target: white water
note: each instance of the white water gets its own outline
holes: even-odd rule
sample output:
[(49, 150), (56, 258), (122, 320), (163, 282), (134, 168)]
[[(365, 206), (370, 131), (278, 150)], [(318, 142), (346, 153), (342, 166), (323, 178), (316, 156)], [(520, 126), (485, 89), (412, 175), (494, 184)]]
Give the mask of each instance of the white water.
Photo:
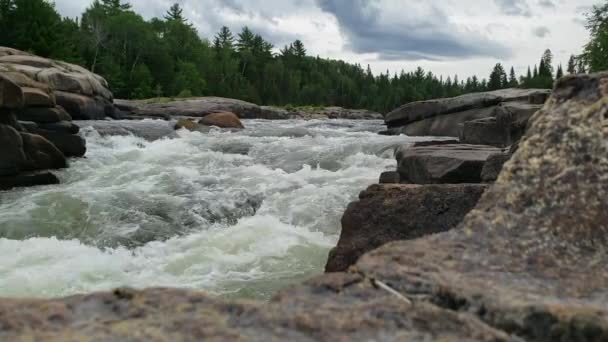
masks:
[[(340, 228), (340, 218), (347, 204), (369, 185), (376, 182), (380, 172), (396, 168), (391, 146), (406, 142), (409, 138), (380, 136), (375, 133), (383, 128), (380, 122), (330, 121), (252, 121), (245, 121), (247, 129), (241, 132), (212, 131), (208, 133), (180, 131), (175, 139), (163, 139), (151, 142), (134, 136), (101, 136), (92, 128), (82, 130), (88, 145), (87, 159), (72, 160), (70, 169), (58, 173), (63, 185), (0, 192), (0, 297), (53, 297), (113, 288), (121, 286), (142, 287), (162, 286), (199, 288), (219, 295), (265, 299), (280, 288), (322, 272), (329, 251), (336, 243)], [(167, 125), (163, 122), (146, 122), (153, 125)]]

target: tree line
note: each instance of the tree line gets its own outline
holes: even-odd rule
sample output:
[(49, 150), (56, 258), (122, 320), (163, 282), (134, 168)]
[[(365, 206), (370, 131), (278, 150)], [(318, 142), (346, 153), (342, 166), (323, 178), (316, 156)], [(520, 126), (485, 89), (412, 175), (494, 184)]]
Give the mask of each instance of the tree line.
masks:
[[(272, 44), (245, 26), (237, 35), (224, 26), (211, 40), (201, 38), (192, 24), (187, 21), (180, 6), (176, 3), (168, 9), (165, 17), (146, 20), (132, 10), (131, 5), (121, 0), (94, 0), (79, 19), (61, 18), (52, 3), (46, 0), (0, 0), (0, 45), (13, 47), (46, 57), (55, 58), (82, 65), (106, 78), (117, 98), (184, 97), (209, 95), (236, 98), (260, 104), (301, 106), (308, 105), (333, 105), (354, 108), (366, 108), (384, 113), (404, 103), (433, 98), (450, 97), (468, 93), (512, 87), (535, 88), (550, 88), (555, 80), (564, 74), (561, 64), (554, 71), (553, 58), (550, 49), (544, 53), (539, 63), (519, 78), (512, 67), (508, 73), (500, 63), (496, 65), (487, 79), (474, 76), (461, 81), (457, 76), (443, 78), (419, 67), (413, 71), (396, 74), (384, 73), (375, 76), (368, 66), (309, 56), (303, 43), (297, 40), (277, 51)], [(581, 56), (573, 56), (568, 64), (567, 73), (606, 69), (606, 59), (603, 53), (608, 45), (606, 19), (607, 5), (595, 7), (589, 21), (593, 39)]]

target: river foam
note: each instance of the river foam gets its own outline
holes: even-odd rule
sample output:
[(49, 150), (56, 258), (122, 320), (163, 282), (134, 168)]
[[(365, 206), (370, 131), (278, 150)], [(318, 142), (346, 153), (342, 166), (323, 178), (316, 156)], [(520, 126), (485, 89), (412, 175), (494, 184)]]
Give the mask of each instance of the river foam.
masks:
[[(381, 172), (396, 167), (391, 147), (412, 140), (405, 137), (386, 137), (375, 134), (382, 129), (382, 122), (330, 121), (279, 121), (247, 120), (247, 129), (240, 132), (230, 132), (213, 129), (207, 133), (179, 131), (175, 137), (151, 141), (133, 135), (103, 136), (94, 127), (82, 128), (88, 144), (87, 159), (71, 160), (71, 168), (58, 172), (62, 185), (0, 192), (0, 296), (53, 297), (123, 286), (141, 287), (162, 286), (198, 288), (223, 296), (267, 298), (278, 289), (321, 272), (329, 250), (336, 243), (340, 227), (340, 218), (346, 206), (362, 190), (376, 181)], [(146, 125), (167, 125), (167, 123), (146, 121)], [(126, 126), (138, 123), (123, 122)]]

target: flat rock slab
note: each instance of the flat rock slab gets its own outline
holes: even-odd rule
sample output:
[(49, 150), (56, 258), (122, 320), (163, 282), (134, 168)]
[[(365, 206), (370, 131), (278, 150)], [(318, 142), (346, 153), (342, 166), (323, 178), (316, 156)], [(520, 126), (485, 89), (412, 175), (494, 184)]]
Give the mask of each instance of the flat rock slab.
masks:
[(337, 246), (331, 253), (326, 268), (326, 272), (339, 272), (346, 271), (350, 266), (355, 264), (360, 256), (389, 242), (416, 238), (449, 230), (456, 227), (462, 221), (466, 214), (474, 208), (487, 186), (475, 184), (460, 184), (456, 185), (373, 185), (359, 195), (360, 200), (350, 204), (342, 218), (342, 229), (340, 239)]
[(545, 99), (550, 95), (550, 90), (542, 89), (517, 89), (506, 89), (489, 92), (467, 94), (462, 96), (451, 98), (447, 98), (409, 103), (387, 114), (385, 120), (389, 128), (404, 126), (416, 122), (442, 115), (495, 106), (502, 102), (508, 102), (517, 101), (529, 103), (533, 102), (537, 103), (539, 98)]
[(212, 113), (225, 112), (231, 112), (236, 114), (241, 118), (258, 118), (261, 112), (260, 107), (254, 104), (239, 100), (216, 97), (201, 97), (199, 98), (178, 99), (166, 102), (151, 100), (116, 100), (115, 103), (119, 109), (136, 116), (157, 118), (166, 116), (175, 117), (187, 116), (190, 117), (203, 117)]
[(481, 183), (481, 174), (485, 163), (489, 156), (503, 151), (497, 147), (478, 145), (456, 144), (448, 144), (446, 145), (437, 145), (413, 147), (407, 145), (397, 148), (396, 152), (396, 156), (398, 163), (398, 169), (402, 183), (423, 184), (476, 183)]

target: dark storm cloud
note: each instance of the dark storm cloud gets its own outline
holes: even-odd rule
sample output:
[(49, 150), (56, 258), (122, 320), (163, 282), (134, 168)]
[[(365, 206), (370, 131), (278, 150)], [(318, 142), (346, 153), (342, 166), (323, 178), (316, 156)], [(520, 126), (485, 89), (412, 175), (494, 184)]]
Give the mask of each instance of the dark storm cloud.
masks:
[[(502, 58), (510, 56), (510, 50), (501, 44), (490, 40), (474, 32), (463, 32), (449, 22), (449, 19), (441, 9), (431, 5), (427, 6), (425, 14), (395, 21), (387, 21), (383, 20), (383, 14), (393, 15), (396, 13), (383, 13), (383, 3), (378, 0), (316, 0), (323, 11), (333, 14), (336, 18), (344, 35), (348, 40), (350, 49), (358, 53), (378, 53), (381, 59), (388, 60), (417, 60), (421, 59), (436, 60), (482, 56)], [(408, 11), (414, 11), (415, 7), (410, 7)]]
[(541, 38), (543, 38), (549, 35), (550, 33), (550, 29), (544, 26), (540, 26), (533, 29), (533, 34), (538, 37)]
[(529, 6), (526, 0), (493, 0), (499, 7), (504, 14), (514, 16), (521, 16), (530, 17), (532, 14)]

